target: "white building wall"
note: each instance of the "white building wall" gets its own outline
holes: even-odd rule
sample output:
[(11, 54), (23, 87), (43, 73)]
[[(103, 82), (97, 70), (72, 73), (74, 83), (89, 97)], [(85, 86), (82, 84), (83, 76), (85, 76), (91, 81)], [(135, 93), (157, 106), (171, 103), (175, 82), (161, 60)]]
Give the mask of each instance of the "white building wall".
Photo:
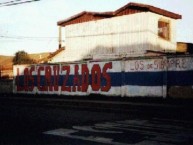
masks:
[(80, 60), (86, 57), (97, 55), (112, 54), (116, 55), (137, 54), (141, 54), (147, 47), (146, 42), (147, 44), (147, 30), (148, 20), (146, 17), (146, 13), (137, 13), (139, 14), (127, 15), (106, 19), (70, 25), (65, 27), (66, 33), (65, 32), (66, 42), (65, 61), (73, 61)]
[[(160, 15), (149, 12), (148, 11), (149, 22), (148, 27), (149, 31), (150, 29), (148, 37), (149, 50), (158, 51), (172, 52), (176, 52), (176, 46), (177, 48), (176, 39), (176, 20)], [(158, 22), (160, 19), (168, 21), (170, 25), (170, 40), (166, 40), (158, 36)]]
[(62, 51), (55, 56), (50, 59), (49, 62), (50, 63), (64, 62), (65, 56), (64, 58), (65, 54), (65, 50)]
[[(65, 26), (65, 40), (66, 48), (63, 61), (76, 61), (81, 60), (85, 58), (106, 55), (109, 56), (109, 54), (113, 55), (122, 56), (135, 56), (144, 55), (146, 50), (150, 50), (161, 51), (166, 49), (168, 50), (175, 51), (176, 47), (175, 32), (175, 20), (168, 18), (149, 12), (144, 12), (142, 13), (138, 13), (130, 15), (127, 15), (94, 21)], [(161, 18), (169, 19), (171, 23), (171, 42), (162, 39), (158, 37), (158, 20)]]

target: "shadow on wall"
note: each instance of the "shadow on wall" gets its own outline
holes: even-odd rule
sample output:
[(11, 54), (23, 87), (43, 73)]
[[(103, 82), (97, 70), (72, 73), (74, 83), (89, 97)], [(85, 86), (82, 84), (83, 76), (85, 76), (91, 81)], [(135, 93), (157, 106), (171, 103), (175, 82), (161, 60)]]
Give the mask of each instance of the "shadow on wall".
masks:
[[(143, 43), (145, 44), (140, 44), (126, 45), (114, 47), (108, 47), (100, 45), (99, 45), (95, 48), (91, 50), (76, 54), (82, 57), (74, 57), (72, 56), (70, 61), (78, 61), (87, 60), (88, 58), (92, 60), (92, 59), (96, 60), (94, 59), (106, 59), (117, 58), (130, 57), (147, 56), (145, 55), (157, 56), (160, 52), (160, 54), (167, 53), (176, 54), (175, 49), (169, 49), (169, 46), (168, 47), (167, 45), (165, 50), (162, 46), (158, 45), (154, 45), (150, 43)], [(172, 46), (175, 48), (176, 44), (171, 43), (168, 45)], [(148, 54), (147, 54), (147, 51), (155, 52), (156, 53)], [(66, 53), (66, 56), (70, 56), (71, 55)], [(64, 58), (64, 60), (69, 61)], [(66, 49), (68, 49), (67, 47)]]

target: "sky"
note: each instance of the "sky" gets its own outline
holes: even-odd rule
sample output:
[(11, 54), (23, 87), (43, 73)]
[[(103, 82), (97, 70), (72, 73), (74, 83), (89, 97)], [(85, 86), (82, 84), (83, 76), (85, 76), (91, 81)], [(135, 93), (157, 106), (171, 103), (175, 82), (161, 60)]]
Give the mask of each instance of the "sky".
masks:
[(177, 21), (177, 42), (186, 42), (193, 43), (193, 4), (193, 0), (186, 0), (182, 1), (178, 0), (41, 0), (30, 3), (8, 6), (4, 6), (3, 3), (13, 1), (27, 1), (25, 0), (0, 0), (0, 55), (14, 55), (18, 51), (24, 50), (28, 53), (53, 52), (58, 49), (58, 31), (57, 22), (65, 19), (78, 13), (82, 11), (94, 11), (98, 12), (113, 11), (125, 5), (130, 2), (134, 2), (146, 4), (161, 8), (178, 14), (182, 15), (182, 19)]

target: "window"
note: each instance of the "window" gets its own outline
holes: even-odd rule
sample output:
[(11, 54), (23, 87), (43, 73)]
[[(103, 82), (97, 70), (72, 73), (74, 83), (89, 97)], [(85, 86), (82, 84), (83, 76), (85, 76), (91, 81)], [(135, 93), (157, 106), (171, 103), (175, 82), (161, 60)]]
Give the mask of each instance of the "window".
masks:
[(170, 28), (169, 22), (161, 20), (159, 20), (158, 23), (158, 36), (164, 39), (169, 40), (170, 38), (170, 31), (169, 26)]

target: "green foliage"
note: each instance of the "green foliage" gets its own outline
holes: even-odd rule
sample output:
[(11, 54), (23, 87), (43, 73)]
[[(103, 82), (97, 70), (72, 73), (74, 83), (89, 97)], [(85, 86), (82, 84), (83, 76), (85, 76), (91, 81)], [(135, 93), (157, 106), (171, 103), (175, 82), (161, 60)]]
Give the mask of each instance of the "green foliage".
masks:
[(17, 53), (16, 51), (14, 58), (13, 57), (13, 62), (14, 66), (16, 64), (32, 64), (37, 63), (32, 59), (30, 58), (27, 52), (23, 51), (18, 51)]

